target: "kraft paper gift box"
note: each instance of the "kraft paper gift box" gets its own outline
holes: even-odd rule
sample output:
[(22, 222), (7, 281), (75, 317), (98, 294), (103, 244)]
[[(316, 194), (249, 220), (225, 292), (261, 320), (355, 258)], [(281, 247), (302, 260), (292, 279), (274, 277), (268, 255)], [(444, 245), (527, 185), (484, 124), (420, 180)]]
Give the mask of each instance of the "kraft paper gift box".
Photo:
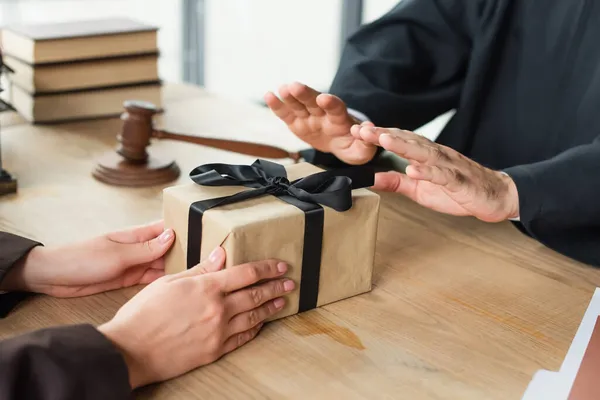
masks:
[(163, 192), (163, 211), (165, 227), (175, 229), (176, 240), (166, 257), (166, 274), (173, 274), (192, 267), (207, 257), (214, 248), (221, 245), (226, 251), (226, 269), (248, 262), (273, 258), (283, 260), (290, 266), (285, 276), (296, 282), (296, 289), (286, 297), (286, 305), (272, 320), (295, 314), (370, 291), (371, 287), (380, 200), (379, 196), (366, 188), (373, 184), (373, 170), (367, 167), (353, 167), (349, 169), (326, 171), (307, 163), (285, 166), (259, 159), (254, 164), (241, 166), (222, 164), (209, 164), (198, 167), (190, 173), (190, 183), (166, 188)]

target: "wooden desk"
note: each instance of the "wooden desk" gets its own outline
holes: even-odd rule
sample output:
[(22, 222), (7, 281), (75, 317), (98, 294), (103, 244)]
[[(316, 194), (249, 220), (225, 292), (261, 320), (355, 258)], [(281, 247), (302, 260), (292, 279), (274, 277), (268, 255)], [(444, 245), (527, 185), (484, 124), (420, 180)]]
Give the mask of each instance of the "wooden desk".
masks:
[[(536, 369), (558, 370), (596, 285), (600, 285), (600, 272), (558, 255), (522, 235), (508, 223), (487, 224), (468, 218), (454, 218), (430, 212), (399, 196), (383, 195), (373, 292), (267, 325), (255, 341), (213, 364), (166, 383), (144, 388), (137, 393), (139, 398), (324, 399), (519, 399)], [(111, 120), (41, 127), (18, 124), (2, 130), (6, 167), (19, 178), (20, 194), (0, 199), (0, 228), (44, 241), (48, 244), (61, 243), (160, 218), (161, 214), (161, 188), (123, 189), (102, 185), (90, 177), (95, 157), (113, 147), (120, 120)], [(266, 109), (213, 97), (195, 88), (172, 86), (166, 88), (168, 112), (161, 118), (165, 126), (190, 132), (259, 140), (294, 149), (303, 147)], [(127, 289), (79, 299), (61, 300), (40, 296), (26, 302), (0, 324), (0, 338), (55, 324), (107, 321), (138, 289)], [(253, 162), (253, 158), (187, 144), (163, 141), (153, 144), (152, 151), (175, 155), (184, 174), (198, 164), (210, 162)]]

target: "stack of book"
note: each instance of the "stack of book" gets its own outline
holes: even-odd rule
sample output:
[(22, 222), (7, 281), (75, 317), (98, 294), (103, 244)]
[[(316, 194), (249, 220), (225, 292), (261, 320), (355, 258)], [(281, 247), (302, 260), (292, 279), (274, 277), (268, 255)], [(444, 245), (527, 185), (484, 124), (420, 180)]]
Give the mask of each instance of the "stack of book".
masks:
[(150, 102), (161, 108), (161, 85), (159, 79), (157, 33), (159, 28), (128, 19), (109, 19), (3, 27), (0, 46), (6, 66), (13, 71), (7, 74), (2, 86), (6, 89), (2, 94), (4, 100), (10, 104), (27, 120), (34, 123), (43, 123), (117, 116), (123, 111), (123, 102), (127, 100), (141, 100)]

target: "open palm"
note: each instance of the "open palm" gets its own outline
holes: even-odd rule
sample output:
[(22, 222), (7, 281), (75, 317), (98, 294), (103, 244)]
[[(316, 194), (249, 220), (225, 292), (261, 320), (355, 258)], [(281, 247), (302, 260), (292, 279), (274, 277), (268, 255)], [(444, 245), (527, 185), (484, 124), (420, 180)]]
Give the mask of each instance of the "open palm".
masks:
[(279, 92), (281, 99), (271, 92), (267, 93), (264, 98), (267, 105), (288, 127), (296, 136), (317, 150), (333, 154), (343, 161), (349, 164), (364, 164), (372, 159), (376, 151), (376, 146), (354, 138), (350, 133), (350, 129), (357, 121), (349, 115), (346, 106), (341, 99), (333, 95), (321, 93), (305, 85), (296, 82), (289, 85), (280, 86)]

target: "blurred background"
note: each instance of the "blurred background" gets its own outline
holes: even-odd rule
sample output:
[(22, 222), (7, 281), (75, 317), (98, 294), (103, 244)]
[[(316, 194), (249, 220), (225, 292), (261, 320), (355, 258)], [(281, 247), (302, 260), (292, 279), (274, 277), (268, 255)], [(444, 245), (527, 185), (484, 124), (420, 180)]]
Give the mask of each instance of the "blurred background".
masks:
[[(280, 84), (297, 80), (323, 91), (327, 90), (335, 74), (344, 39), (362, 24), (373, 21), (402, 0), (127, 0), (0, 0), (0, 28), (8, 24), (38, 22), (54, 22), (116, 16), (124, 16), (159, 26), (159, 73), (162, 79), (171, 82), (187, 82), (204, 86), (210, 91), (223, 96), (261, 103), (263, 94), (268, 90), (276, 90)], [(422, 129), (433, 137), (448, 117), (442, 117)]]

